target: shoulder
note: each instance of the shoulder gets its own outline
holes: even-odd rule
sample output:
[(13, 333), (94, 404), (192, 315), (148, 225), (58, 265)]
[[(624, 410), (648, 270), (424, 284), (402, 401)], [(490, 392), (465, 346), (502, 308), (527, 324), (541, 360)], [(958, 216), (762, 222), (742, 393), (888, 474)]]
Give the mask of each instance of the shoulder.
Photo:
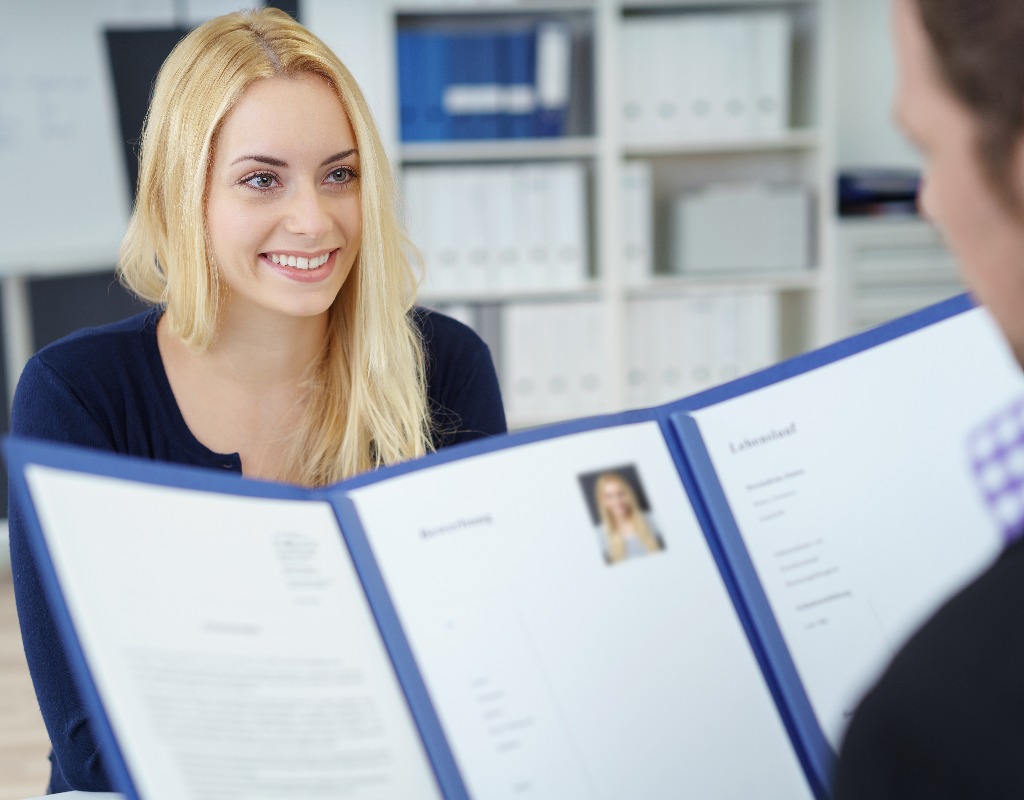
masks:
[(466, 325), (441, 313), (423, 308), (415, 308), (411, 315), (420, 332), (424, 350), (428, 399), (435, 425), (435, 446), (442, 447), (487, 435), (506, 432), (506, 425), (497, 376), (489, 349), (479, 335)]
[[(921, 681), (921, 664), (932, 664), (928, 672), (939, 678), (946, 676), (965, 680), (961, 692), (975, 696), (980, 701), (995, 694), (1011, 690), (1024, 701), (1024, 683), (1016, 677), (1024, 668), (1024, 540), (1008, 548), (992, 565), (944, 604), (912, 637), (894, 660), (890, 671), (894, 681), (907, 685)], [(1000, 682), (1014, 672), (1010, 687)], [(997, 652), (1001, 655), (993, 660), (992, 655)]]
[(1024, 796), (1024, 764), (1018, 756), (1024, 748), (1024, 636), (1024, 541), (1009, 548), (991, 567), (944, 605), (904, 646), (858, 708), (843, 744), (837, 779), (837, 800), (864, 797)]
[(18, 382), (12, 407), (12, 430), (16, 433), (54, 438), (65, 438), (50, 428), (65, 426), (71, 434), (73, 428), (86, 418), (124, 416), (120, 406), (128, 384), (150, 385), (146, 337), (151, 336), (155, 347), (155, 324), (160, 314), (151, 310), (111, 324), (77, 331), (44, 347), (26, 363)]
[(155, 327), (160, 314), (158, 310), (152, 309), (110, 324), (82, 329), (60, 339), (44, 347), (30, 359), (29, 366), (45, 366), (58, 372), (87, 372), (117, 364), (118, 358), (142, 348), (144, 339), (147, 334), (155, 336)]
[(440, 312), (422, 307), (415, 307), (412, 312), (412, 317), (420, 332), (427, 354), (443, 357), (453, 353), (463, 355), (472, 354), (490, 358), (487, 346), (476, 332), (467, 325)]
[(412, 317), (420, 333), (426, 364), (428, 384), (432, 386), (449, 381), (454, 375), (463, 376), (471, 375), (480, 371), (493, 372), (493, 362), (489, 348), (479, 335), (469, 326), (438, 311), (417, 307), (412, 311)]

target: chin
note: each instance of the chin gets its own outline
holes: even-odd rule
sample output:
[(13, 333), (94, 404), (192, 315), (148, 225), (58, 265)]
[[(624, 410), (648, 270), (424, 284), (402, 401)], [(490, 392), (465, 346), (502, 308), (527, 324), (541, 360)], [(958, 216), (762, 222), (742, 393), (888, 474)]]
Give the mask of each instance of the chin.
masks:
[(294, 298), (292, 303), (282, 303), (281, 311), (285, 314), (298, 318), (313, 318), (322, 316), (328, 313), (338, 298), (338, 293), (325, 294), (316, 297), (310, 296), (303, 298)]
[(318, 306), (314, 308), (293, 309), (285, 312), (288, 316), (299, 320), (308, 319), (319, 319), (328, 315), (331, 306), (329, 304), (325, 306)]
[(1013, 356), (1019, 367), (1024, 371), (1024, 337), (1022, 337), (1016, 341), (1010, 340), (1009, 343)]

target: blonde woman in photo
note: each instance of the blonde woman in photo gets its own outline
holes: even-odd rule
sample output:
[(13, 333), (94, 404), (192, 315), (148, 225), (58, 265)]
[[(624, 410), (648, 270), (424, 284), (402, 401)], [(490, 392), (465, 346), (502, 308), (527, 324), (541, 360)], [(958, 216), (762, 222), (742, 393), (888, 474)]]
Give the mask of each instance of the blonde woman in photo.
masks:
[(627, 559), (657, 551), (663, 548), (659, 537), (652, 531), (648, 520), (641, 508), (633, 488), (622, 476), (615, 472), (608, 472), (600, 475), (595, 482), (594, 493), (605, 537), (605, 553), (608, 563), (615, 564)]
[[(13, 433), (115, 452), (315, 487), (506, 428), (493, 365), (486, 347), (472, 331), (447, 317), (415, 307), (414, 251), (400, 225), (393, 174), (362, 93), (336, 54), (284, 12), (268, 9), (225, 15), (200, 26), (178, 44), (159, 72), (142, 136), (137, 200), (117, 265), (124, 284), (153, 308), (120, 323), (80, 332), (44, 349), (29, 362), (18, 385), (12, 416)], [(74, 683), (39, 582), (16, 498), (11, 498), (10, 535), (15, 588), (26, 654), (53, 749), (50, 791), (110, 789), (95, 732)]]

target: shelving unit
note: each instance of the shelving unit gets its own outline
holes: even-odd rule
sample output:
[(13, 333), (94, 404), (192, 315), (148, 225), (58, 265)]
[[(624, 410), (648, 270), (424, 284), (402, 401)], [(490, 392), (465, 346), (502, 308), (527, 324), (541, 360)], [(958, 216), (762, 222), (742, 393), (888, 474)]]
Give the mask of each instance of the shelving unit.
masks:
[(839, 224), (837, 261), (843, 265), (839, 305), (841, 312), (838, 322), (844, 335), (854, 333), (965, 291), (955, 262), (935, 229), (921, 219), (882, 218), (845, 219)]
[[(548, 0), (446, 3), (380, 2), (376, 11), (354, 10), (359, 3), (348, 0), (351, 14), (374, 17), (378, 117), (391, 140), (399, 175), (409, 168), (572, 161), (582, 164), (587, 176), (588, 280), (575, 290), (458, 292), (423, 294), (423, 303), (443, 308), (457, 305), (461, 315), (478, 305), (501, 309), (521, 304), (598, 304), (602, 322), (598, 348), (608, 378), (604, 403), (585, 412), (622, 410), (635, 404), (628, 377), (637, 369), (628, 340), (636, 305), (650, 300), (698, 298), (719, 294), (762, 292), (778, 303), (778, 358), (790, 356), (824, 343), (836, 335), (833, 200), (829, 87), (833, 0)], [(740, 13), (746, 11), (785, 13), (792, 35), (788, 125), (775, 135), (713, 137), (658, 143), (629, 142), (623, 134), (623, 30), (635, 18)], [(465, 28), (520, 24), (533, 18), (566, 20), (573, 31), (572, 97), (567, 134), (564, 138), (400, 143), (397, 118), (398, 96), (396, 41), (399, 30), (450, 25)], [(673, 274), (669, 269), (669, 203), (680, 193), (723, 181), (785, 182), (808, 190), (814, 211), (807, 244), (809, 268), (799, 271), (720, 274)], [(626, 274), (623, 256), (626, 239), (620, 189), (627, 164), (639, 161), (652, 165), (654, 273), (639, 281)], [(509, 419), (513, 427), (552, 421), (560, 415), (579, 416), (570, 410), (547, 418)], [(346, 58), (344, 39), (326, 39)], [(308, 22), (321, 36), (313, 13)], [(507, 399), (514, 389), (504, 386)]]
[(399, 152), (399, 160), (402, 165), (471, 162), (508, 162), (565, 159), (593, 159), (599, 146), (593, 137), (565, 137), (556, 139), (539, 139), (439, 142), (409, 143), (401, 145)]
[(717, 155), (751, 153), (764, 153), (776, 151), (814, 151), (819, 145), (819, 138), (816, 130), (794, 128), (781, 136), (772, 138), (760, 137), (698, 141), (689, 141), (675, 145), (647, 144), (627, 144), (623, 146), (625, 156), (630, 157), (643, 157)]
[(626, 287), (623, 291), (627, 297), (641, 297), (662, 295), (668, 293), (683, 293), (691, 291), (710, 291), (728, 289), (743, 289), (762, 288), (777, 292), (805, 292), (815, 290), (819, 283), (818, 276), (811, 270), (801, 274), (785, 275), (741, 275), (717, 277), (713, 276), (655, 276), (645, 283)]

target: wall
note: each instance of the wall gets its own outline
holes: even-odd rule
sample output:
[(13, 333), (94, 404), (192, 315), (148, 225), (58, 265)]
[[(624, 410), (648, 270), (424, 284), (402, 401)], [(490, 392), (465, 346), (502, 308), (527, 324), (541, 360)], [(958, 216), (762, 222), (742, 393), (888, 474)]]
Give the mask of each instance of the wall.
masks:
[(837, 99), (834, 105), (837, 115), (837, 136), (836, 149), (839, 168), (858, 167), (920, 167), (920, 158), (905, 140), (892, 120), (891, 111), (896, 74), (896, 68), (890, 35), (889, 16), (890, 0), (834, 0), (837, 6), (836, 65)]

